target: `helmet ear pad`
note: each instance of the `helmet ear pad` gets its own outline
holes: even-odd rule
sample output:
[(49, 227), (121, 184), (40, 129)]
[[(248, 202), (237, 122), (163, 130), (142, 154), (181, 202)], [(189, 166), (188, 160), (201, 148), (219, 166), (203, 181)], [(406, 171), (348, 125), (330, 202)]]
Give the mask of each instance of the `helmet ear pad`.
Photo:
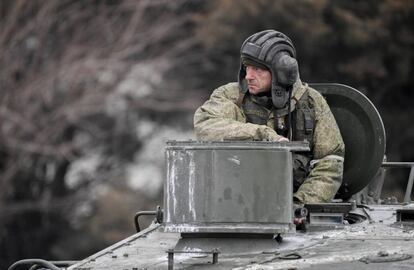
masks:
[(285, 51), (280, 51), (282, 52), (277, 53), (275, 57), (272, 62), (272, 71), (276, 74), (272, 74), (272, 79), (278, 84), (284, 86), (292, 86), (297, 80), (299, 76), (299, 70), (297, 61), (295, 58), (291, 57), (289, 53)]
[(272, 101), (275, 108), (279, 109), (283, 109), (288, 103), (290, 96), (292, 87), (299, 77), (298, 64), (295, 58), (291, 57), (289, 53), (285, 51), (281, 51), (275, 55), (275, 57), (272, 62), (272, 86), (271, 91)]

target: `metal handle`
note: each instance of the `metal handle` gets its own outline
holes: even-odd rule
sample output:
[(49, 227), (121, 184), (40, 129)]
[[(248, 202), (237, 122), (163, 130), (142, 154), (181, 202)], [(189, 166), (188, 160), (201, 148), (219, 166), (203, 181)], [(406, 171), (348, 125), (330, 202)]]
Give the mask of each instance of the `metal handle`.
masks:
[(201, 254), (212, 254), (213, 256), (212, 260), (212, 264), (217, 264), (218, 262), (218, 254), (221, 252), (217, 249), (214, 249), (210, 251), (194, 251), (180, 250), (180, 251), (172, 249), (170, 249), (166, 251), (168, 254), (168, 270), (173, 270), (174, 262), (174, 253), (181, 253), (190, 254), (194, 253)]
[(28, 265), (26, 264), (33, 265), (39, 265), (47, 269), (54, 270), (60, 270), (62, 269), (58, 267), (52, 263), (48, 261), (40, 259), (25, 259), (16, 262), (9, 267), (8, 270), (12, 270), (17, 268), (17, 266), (24, 265)]
[(136, 213), (134, 217), (134, 221), (135, 227), (137, 232), (140, 232), (139, 220), (138, 220), (140, 216), (146, 216), (151, 215), (156, 216), (156, 222), (158, 223), (162, 223), (163, 217), (163, 213), (161, 208), (159, 207), (161, 206), (157, 206), (157, 210), (153, 211), (141, 211)]
[(405, 194), (404, 198), (404, 202), (410, 202), (411, 200), (411, 194), (413, 186), (414, 180), (414, 162), (383, 162), (382, 165), (382, 167), (389, 168), (411, 168), (409, 176)]

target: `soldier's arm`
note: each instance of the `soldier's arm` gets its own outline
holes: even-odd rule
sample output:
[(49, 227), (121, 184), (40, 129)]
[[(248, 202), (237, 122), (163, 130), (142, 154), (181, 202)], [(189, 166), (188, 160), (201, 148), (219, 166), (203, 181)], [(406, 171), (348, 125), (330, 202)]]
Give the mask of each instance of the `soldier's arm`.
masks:
[(238, 83), (230, 83), (215, 90), (212, 94), (209, 100), (196, 110), (194, 117), (194, 128), (197, 139), (210, 141), (217, 140), (261, 140), (276, 141), (282, 138), (272, 129), (264, 125), (258, 125), (250, 123), (246, 123), (246, 119), (242, 111), (236, 103), (239, 96)]
[(333, 115), (326, 102), (322, 97), (315, 98), (315, 116), (314, 147), (313, 151), (315, 159), (311, 161), (311, 170), (309, 175), (294, 195), (294, 198), (302, 203), (318, 203), (332, 201), (342, 182), (343, 168), (345, 148), (340, 132)]

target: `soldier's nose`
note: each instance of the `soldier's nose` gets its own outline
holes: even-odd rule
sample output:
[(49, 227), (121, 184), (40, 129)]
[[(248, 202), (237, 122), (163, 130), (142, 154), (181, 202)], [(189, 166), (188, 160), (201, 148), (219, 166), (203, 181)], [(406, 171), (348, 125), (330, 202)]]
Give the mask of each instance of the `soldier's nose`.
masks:
[(245, 79), (247, 80), (251, 80), (254, 79), (254, 75), (252, 70), (248, 69), (247, 68), (246, 73)]

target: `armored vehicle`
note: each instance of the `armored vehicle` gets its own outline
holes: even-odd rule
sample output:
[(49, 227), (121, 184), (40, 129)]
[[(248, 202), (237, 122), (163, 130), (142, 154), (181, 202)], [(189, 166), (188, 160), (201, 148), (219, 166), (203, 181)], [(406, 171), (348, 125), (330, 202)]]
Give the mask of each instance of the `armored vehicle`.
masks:
[[(25, 265), (31, 269), (68, 269), (72, 270), (109, 269), (135, 270), (140, 269), (334, 269), (412, 269), (414, 264), (414, 205), (410, 199), (414, 177), (414, 162), (385, 162), (385, 133), (381, 118), (375, 107), (363, 94), (348, 86), (337, 84), (315, 84), (310, 85), (322, 93), (330, 106), (340, 128), (346, 147), (344, 179), (334, 201), (322, 204), (308, 204), (301, 208), (294, 209), (292, 204), (292, 153), (309, 151), (308, 142), (227, 142), (169, 141), (166, 146), (166, 179), (164, 189), (164, 206), (154, 211), (139, 211), (134, 219), (137, 233), (81, 261), (73, 262), (49, 262), (38, 259), (21, 260), (10, 266), (9, 270)], [(403, 204), (393, 200), (382, 200), (380, 196), (386, 168), (392, 167), (411, 168)], [(147, 228), (140, 231), (139, 218), (144, 215), (154, 215), (156, 220)], [(294, 217), (304, 218), (306, 222), (297, 226), (293, 223)]]

